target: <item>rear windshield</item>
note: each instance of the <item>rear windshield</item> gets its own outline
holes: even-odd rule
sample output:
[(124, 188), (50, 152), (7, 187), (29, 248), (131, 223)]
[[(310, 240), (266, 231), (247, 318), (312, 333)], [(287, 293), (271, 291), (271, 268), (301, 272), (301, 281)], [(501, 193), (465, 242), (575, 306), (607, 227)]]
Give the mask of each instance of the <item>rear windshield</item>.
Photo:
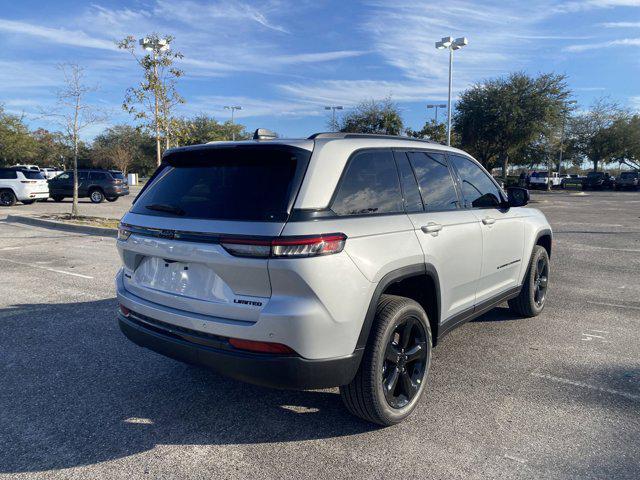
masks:
[(252, 221), (285, 221), (307, 165), (310, 152), (293, 147), (267, 145), (256, 146), (205, 148), (171, 153), (163, 159), (164, 168), (136, 201), (131, 211), (137, 214), (205, 219)]
[(536, 172), (531, 175), (531, 176), (535, 178), (544, 178), (548, 177), (548, 173), (546, 172)]
[(35, 180), (40, 179), (44, 179), (40, 171), (30, 170), (22, 170), (23, 175), (28, 179)]
[(620, 177), (624, 179), (629, 178), (636, 178), (639, 176), (638, 172), (625, 172), (621, 173)]
[(592, 178), (604, 176), (604, 173), (600, 172), (589, 172), (587, 175), (587, 177)]
[(123, 178), (124, 180), (124, 175), (122, 172), (110, 171), (109, 173), (111, 174), (113, 178), (122, 180)]

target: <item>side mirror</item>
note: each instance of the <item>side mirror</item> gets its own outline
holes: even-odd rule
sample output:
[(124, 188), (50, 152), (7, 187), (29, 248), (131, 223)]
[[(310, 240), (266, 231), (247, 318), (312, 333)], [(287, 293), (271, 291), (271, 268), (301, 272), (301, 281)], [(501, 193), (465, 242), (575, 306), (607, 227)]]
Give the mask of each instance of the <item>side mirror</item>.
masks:
[(530, 197), (529, 191), (527, 189), (519, 187), (510, 187), (507, 189), (508, 203), (510, 207), (519, 207), (527, 205), (529, 203)]

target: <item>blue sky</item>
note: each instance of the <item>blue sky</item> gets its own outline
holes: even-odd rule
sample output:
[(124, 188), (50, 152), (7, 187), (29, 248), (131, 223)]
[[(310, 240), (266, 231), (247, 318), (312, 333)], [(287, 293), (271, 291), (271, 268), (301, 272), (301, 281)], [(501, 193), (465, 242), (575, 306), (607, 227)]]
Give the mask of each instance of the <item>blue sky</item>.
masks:
[[(551, 71), (566, 74), (582, 109), (599, 96), (607, 95), (627, 107), (640, 110), (640, 0), (508, 1), (449, 0), (445, 2), (409, 0), (316, 1), (302, 0), (242, 1), (152, 0), (82, 2), (78, 1), (3, 0), (0, 12), (0, 101), (8, 111), (25, 114), (31, 126), (51, 126), (41, 112), (55, 105), (55, 90), (62, 85), (62, 75), (56, 66), (62, 62), (74, 62), (86, 67), (87, 83), (100, 86), (90, 101), (111, 112), (110, 123), (134, 123), (120, 108), (125, 89), (139, 80), (141, 75), (129, 54), (116, 50), (114, 42), (128, 35), (140, 36), (155, 31), (176, 36), (175, 47), (185, 55), (181, 65), (187, 75), (179, 81), (179, 92), (188, 100), (179, 113), (189, 115), (205, 112), (223, 121), (230, 115), (222, 106), (235, 103), (244, 107), (237, 117), (250, 129), (268, 127), (286, 136), (301, 136), (326, 129), (327, 116), (322, 106), (334, 103), (350, 107), (364, 99), (391, 97), (401, 107), (407, 126), (418, 128), (434, 113), (425, 109), (426, 104), (447, 99), (447, 52), (435, 50), (434, 42), (444, 35), (467, 36), (470, 45), (455, 55), (454, 95), (475, 82), (521, 70), (534, 74)], [(100, 124), (85, 132), (88, 139), (105, 126)]]

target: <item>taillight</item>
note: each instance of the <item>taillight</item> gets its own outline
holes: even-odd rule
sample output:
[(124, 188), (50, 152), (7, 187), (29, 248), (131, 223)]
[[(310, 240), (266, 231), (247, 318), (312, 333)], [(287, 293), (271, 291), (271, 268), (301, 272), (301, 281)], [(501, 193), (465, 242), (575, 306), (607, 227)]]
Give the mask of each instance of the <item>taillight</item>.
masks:
[(278, 237), (271, 239), (248, 238), (238, 237), (223, 237), (220, 244), (231, 254), (235, 256), (265, 258), (288, 258), (311, 257), (338, 253), (343, 250), (347, 237), (342, 233), (334, 233), (321, 235), (305, 236)]
[(272, 257), (306, 257), (333, 254), (342, 252), (347, 236), (341, 233), (336, 233), (309, 237), (282, 237), (274, 239), (272, 243)]
[(121, 304), (119, 304), (119, 309), (123, 316), (128, 317), (129, 317), (130, 313), (131, 313), (129, 309), (123, 305)]
[(295, 351), (289, 347), (283, 344), (268, 342), (256, 341), (230, 338), (229, 342), (233, 347), (237, 349), (261, 353), (284, 354), (295, 354)]
[(118, 228), (117, 238), (120, 240), (126, 241), (130, 236), (131, 234), (131, 230), (127, 229), (123, 224), (120, 224)]

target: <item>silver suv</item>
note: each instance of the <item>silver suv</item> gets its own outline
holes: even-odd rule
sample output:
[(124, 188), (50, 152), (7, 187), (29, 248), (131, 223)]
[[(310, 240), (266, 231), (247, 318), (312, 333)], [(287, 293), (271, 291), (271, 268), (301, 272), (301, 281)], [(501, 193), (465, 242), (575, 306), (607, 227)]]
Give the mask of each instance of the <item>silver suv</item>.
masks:
[(123, 264), (116, 279), (120, 326), (125, 335), (137, 344), (176, 359), (209, 367), (239, 380), (279, 388), (309, 389), (339, 386), (346, 407), (357, 416), (382, 425), (396, 424), (412, 412), (424, 391), (433, 347), (451, 330), (507, 300), (516, 316), (537, 316), (543, 309), (547, 292), (552, 233), (543, 213), (527, 207), (528, 191), (516, 187), (504, 192), (482, 166), (463, 151), (429, 142), (399, 137), (324, 132), (300, 140), (267, 139), (258, 130), (252, 141), (222, 142), (168, 150), (161, 165), (122, 220), (117, 245)]

